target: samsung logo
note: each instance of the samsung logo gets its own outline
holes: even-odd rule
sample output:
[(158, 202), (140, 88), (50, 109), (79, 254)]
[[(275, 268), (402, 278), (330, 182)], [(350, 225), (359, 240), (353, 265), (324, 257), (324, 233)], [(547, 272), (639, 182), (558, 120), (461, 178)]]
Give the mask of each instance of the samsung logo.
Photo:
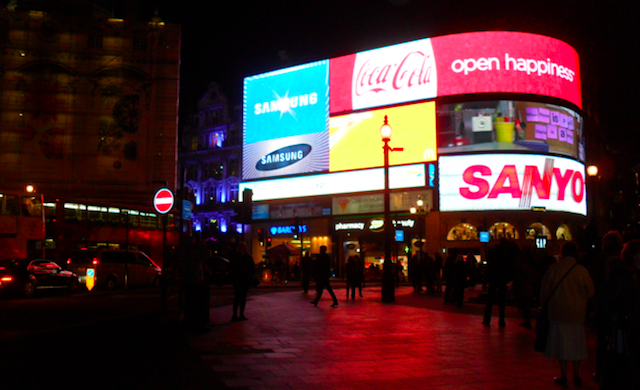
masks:
[(298, 144), (285, 147), (272, 152), (264, 156), (257, 162), (256, 167), (257, 170), (264, 171), (273, 170), (289, 166), (303, 159), (310, 153), (312, 149), (311, 145), (305, 144)]

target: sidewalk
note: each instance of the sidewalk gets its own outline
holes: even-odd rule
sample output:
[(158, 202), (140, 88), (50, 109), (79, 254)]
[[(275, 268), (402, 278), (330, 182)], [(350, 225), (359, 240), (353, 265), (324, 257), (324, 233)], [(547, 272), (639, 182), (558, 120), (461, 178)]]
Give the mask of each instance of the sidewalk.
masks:
[[(325, 292), (317, 308), (310, 304), (313, 294), (306, 295), (296, 289), (250, 297), (245, 314), (249, 321), (230, 323), (231, 309), (229, 305), (212, 308), (210, 312), (212, 331), (204, 334), (187, 334), (188, 342), (228, 388), (272, 389), (561, 389), (552, 382), (559, 370), (557, 361), (547, 358), (533, 350), (534, 330), (516, 326), (523, 320), (515, 307), (507, 307), (507, 327), (499, 328), (495, 316), (490, 327), (481, 325), (483, 305), (467, 303), (462, 308), (442, 305), (442, 297), (413, 293), (411, 287), (402, 286), (396, 290), (396, 303), (382, 304), (380, 286), (364, 288), (364, 298), (346, 301), (344, 288), (334, 288), (339, 300), (338, 308), (331, 308), (331, 297)], [(598, 389), (590, 379), (594, 369), (595, 333), (588, 328), (589, 361), (583, 362), (581, 373), (584, 383), (581, 389)], [(467, 294), (467, 298), (476, 295), (477, 291)]]

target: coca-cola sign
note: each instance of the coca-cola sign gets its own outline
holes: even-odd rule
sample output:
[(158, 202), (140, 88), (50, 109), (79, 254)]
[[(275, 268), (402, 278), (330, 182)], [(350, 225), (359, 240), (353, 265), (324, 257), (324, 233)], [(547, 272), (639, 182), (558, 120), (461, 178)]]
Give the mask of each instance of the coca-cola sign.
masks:
[(354, 110), (380, 105), (383, 105), (437, 96), (436, 83), (437, 76), (433, 52), (429, 39), (425, 39), (358, 54), (355, 60), (352, 83), (352, 106)]

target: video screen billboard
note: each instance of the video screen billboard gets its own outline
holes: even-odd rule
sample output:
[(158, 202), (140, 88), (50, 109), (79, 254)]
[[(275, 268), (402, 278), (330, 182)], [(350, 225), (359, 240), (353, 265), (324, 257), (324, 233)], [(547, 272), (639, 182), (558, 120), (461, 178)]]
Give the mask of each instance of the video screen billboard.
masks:
[(585, 215), (587, 211), (584, 164), (571, 159), (546, 155), (528, 154), (500, 154), (474, 154), (451, 156), (440, 156), (439, 167), (440, 212), (455, 211), (520, 210), (543, 209), (553, 211), (562, 211)]
[(438, 155), (446, 154), (503, 150), (517, 150), (559, 154), (585, 161), (583, 122), (581, 115), (572, 110), (561, 106), (535, 102), (503, 100), (478, 101), (449, 104), (438, 104), (437, 109), (437, 121)]
[(420, 40), (331, 59), (330, 85), (332, 97), (330, 104), (330, 114), (445, 96), (485, 93), (518, 93), (548, 96), (566, 100), (581, 108), (582, 104), (579, 61), (576, 51), (566, 43), (550, 37), (527, 33), (495, 31), (457, 34)]
[(327, 171), (329, 147), (328, 122), (329, 115), (328, 110), (329, 93), (328, 86), (328, 61), (321, 61), (245, 78), (244, 83), (243, 180), (295, 174)]
[(330, 172), (377, 167), (384, 165), (384, 154), (380, 151), (383, 145), (380, 134), (380, 128), (384, 121), (386, 115), (390, 124), (394, 130), (390, 145), (404, 148), (403, 152), (394, 152), (390, 154), (390, 165), (398, 165), (433, 161), (437, 159), (436, 146), (435, 123), (435, 102), (430, 102), (422, 103), (390, 108), (355, 113), (330, 118)]

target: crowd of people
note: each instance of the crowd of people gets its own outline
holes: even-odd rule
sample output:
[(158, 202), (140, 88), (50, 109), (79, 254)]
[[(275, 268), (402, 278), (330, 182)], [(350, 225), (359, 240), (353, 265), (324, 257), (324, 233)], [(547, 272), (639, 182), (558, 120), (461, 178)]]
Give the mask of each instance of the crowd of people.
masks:
[[(549, 336), (544, 352), (547, 357), (559, 360), (560, 375), (554, 379), (556, 384), (567, 387), (570, 378), (576, 386), (582, 384), (580, 373), (581, 362), (587, 358), (585, 323), (591, 324), (596, 328), (597, 342), (593, 380), (601, 384), (602, 389), (640, 389), (640, 240), (631, 240), (625, 244), (619, 232), (609, 232), (602, 239), (602, 250), (594, 254), (580, 253), (575, 243), (565, 242), (557, 255), (521, 247), (514, 241), (503, 239), (488, 250), (486, 261), (478, 262), (474, 253), (462, 254), (451, 254), (445, 259), (436, 252), (433, 257), (420, 252), (410, 258), (408, 270), (409, 278), (415, 292), (443, 293), (445, 304), (463, 306), (465, 289), (482, 282), (486, 298), (482, 324), (490, 327), (494, 306), (498, 306), (498, 325), (506, 328), (505, 309), (508, 300), (518, 305), (523, 320), (520, 326), (531, 328), (534, 324), (532, 317), (536, 309), (546, 304), (550, 323)], [(208, 288), (206, 263), (194, 260), (205, 256), (201, 243), (189, 242), (180, 277), (185, 299), (185, 322), (191, 329), (203, 329), (208, 321)], [(304, 294), (309, 293), (311, 281), (315, 281), (315, 298), (310, 302), (317, 307), (325, 290), (331, 295), (333, 308), (338, 306), (338, 300), (331, 284), (333, 262), (324, 245), (314, 261), (307, 251), (286, 276), (300, 281)], [(234, 293), (232, 321), (246, 321), (245, 310), (248, 292), (259, 273), (245, 243), (239, 243), (230, 257), (230, 274)], [(348, 256), (344, 269), (346, 284), (346, 300), (361, 297), (365, 281), (365, 264), (358, 255)], [(567, 374), (570, 361), (573, 375)]]

